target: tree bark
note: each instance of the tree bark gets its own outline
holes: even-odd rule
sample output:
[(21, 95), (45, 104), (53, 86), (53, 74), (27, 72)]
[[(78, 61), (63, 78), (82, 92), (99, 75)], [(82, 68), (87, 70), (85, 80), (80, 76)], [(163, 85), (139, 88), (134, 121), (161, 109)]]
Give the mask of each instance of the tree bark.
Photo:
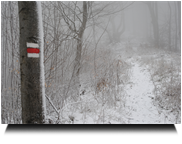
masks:
[(73, 82), (75, 89), (77, 92), (78, 93), (74, 96), (78, 96), (79, 94), (79, 90), (80, 82), (79, 77), (81, 65), (80, 63), (81, 61), (82, 45), (83, 40), (83, 36), (86, 26), (88, 14), (87, 11), (87, 2), (85, 1), (83, 1), (83, 14), (82, 23), (78, 33), (77, 44), (77, 48), (75, 60), (74, 64), (73, 77), (72, 75), (73, 81)]
[[(41, 54), (40, 53), (38, 58), (33, 58), (27, 57), (27, 42), (32, 43), (40, 43), (38, 36), (39, 38), (38, 19), (38, 9), (37, 2), (31, 1), (32, 2), (27, 1), (23, 2), (24, 1), (20, 1), (19, 3), (18, 1), (19, 13), (19, 17), (20, 39), (20, 60), (21, 82), (21, 93), (22, 115), (22, 123), (25, 124), (41, 124), (45, 122), (45, 118), (43, 106), (43, 98), (42, 96), (43, 94), (40, 81), (41, 80), (40, 63)], [(39, 46), (40, 49), (40, 44)]]

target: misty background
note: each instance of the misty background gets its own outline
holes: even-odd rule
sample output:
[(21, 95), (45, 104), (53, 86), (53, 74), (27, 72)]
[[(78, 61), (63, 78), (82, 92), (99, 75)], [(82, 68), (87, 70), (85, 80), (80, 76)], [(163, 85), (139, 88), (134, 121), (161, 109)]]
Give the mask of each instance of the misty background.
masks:
[[(180, 66), (181, 60), (181, 1), (161, 1), (145, 2), (119, 1), (115, 2), (109, 1), (105, 2), (93, 1), (87, 2), (87, 8), (86, 13), (84, 10), (83, 2), (69, 1), (42, 2), (42, 12), (44, 35), (44, 47), (45, 85), (47, 100), (46, 104), (49, 123), (71, 123), (78, 117), (74, 114), (78, 112), (81, 118), (77, 118), (79, 122), (87, 123), (89, 121), (96, 123), (107, 123), (113, 121), (113, 123), (136, 123), (135, 119), (130, 121), (129, 118), (122, 119), (123, 115), (132, 115), (130, 107), (133, 103), (129, 103), (127, 108), (128, 91), (127, 86), (132, 83), (132, 76), (134, 71), (139, 71), (138, 67), (131, 69), (135, 61), (152, 71), (148, 81), (153, 81), (154, 90), (151, 90), (156, 103), (154, 107), (160, 107), (160, 113), (164, 114), (160, 120), (156, 120), (155, 123), (164, 123), (163, 119), (168, 123), (181, 123), (180, 117), (181, 105), (179, 100), (181, 97), (181, 70)], [(21, 85), (20, 76), (19, 53), (19, 26), (18, 3), (14, 1), (5, 2), (1, 0), (1, 117), (2, 123), (22, 123), (21, 118), (21, 94), (20, 89)], [(154, 70), (161, 79), (159, 89), (155, 81), (160, 82), (154, 78)], [(171, 88), (170, 95), (176, 95), (166, 102), (167, 89)], [(172, 111), (175, 113), (167, 121), (166, 116)], [(171, 108), (164, 108), (164, 107), (170, 103)], [(112, 115), (113, 111), (117, 111), (118, 114)], [(85, 20), (84, 12), (88, 15)], [(161, 77), (165, 77), (164, 83)], [(168, 72), (164, 74), (165, 69)], [(138, 91), (142, 90), (141, 86)], [(76, 62), (77, 56), (79, 60)], [(125, 113), (120, 112), (125, 110)], [(95, 120), (90, 120), (90, 117)], [(171, 81), (169, 83), (168, 77)], [(119, 118), (113, 119), (118, 116)], [(168, 114), (169, 109), (171, 110)]]

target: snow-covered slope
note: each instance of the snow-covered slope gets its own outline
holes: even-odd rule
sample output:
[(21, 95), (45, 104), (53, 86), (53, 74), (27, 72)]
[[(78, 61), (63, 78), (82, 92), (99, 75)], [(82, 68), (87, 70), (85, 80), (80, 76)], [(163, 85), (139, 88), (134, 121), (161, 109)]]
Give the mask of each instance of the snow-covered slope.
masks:
[[(156, 102), (158, 102), (156, 98), (156, 89), (155, 84), (152, 78), (151, 71), (153, 71), (152, 60), (156, 60), (156, 56), (161, 54), (151, 53), (148, 55), (140, 55), (136, 54), (131, 57), (125, 57), (125, 61), (129, 69), (124, 73), (128, 73), (129, 79), (128, 79), (119, 85), (120, 91), (116, 93), (110, 89), (108, 93), (103, 91), (96, 95), (94, 91), (89, 85), (83, 87), (86, 92), (80, 96), (80, 101), (68, 104), (63, 108), (61, 115), (61, 123), (87, 124), (169, 124), (180, 123), (180, 114), (177, 123), (177, 117), (176, 112), (171, 112), (171, 110), (161, 109)], [(113, 100), (112, 97), (113, 93), (115, 93), (117, 98), (114, 105), (110, 105), (109, 102)], [(120, 55), (122, 51), (118, 50), (114, 55), (118, 58), (123, 58)], [(98, 97), (106, 97), (103, 99), (110, 98), (104, 102), (100, 98), (100, 101)], [(166, 99), (165, 94), (164, 97), (162, 95), (162, 99)], [(167, 56), (168, 60), (171, 61), (173, 60), (168, 58), (170, 56)], [(160, 63), (154, 63), (155, 65)], [(162, 83), (159, 85), (162, 86)], [(167, 61), (163, 59), (165, 62)], [(122, 71), (121, 77), (123, 73)], [(81, 78), (84, 79), (84, 77)], [(171, 103), (173, 105), (175, 104)]]
[(141, 124), (145, 123), (146, 124), (163, 123), (163, 121), (160, 116), (156, 108), (153, 104), (153, 100), (155, 96), (154, 97), (153, 91), (154, 87), (153, 84), (150, 79), (150, 75), (147, 68), (140, 66), (139, 62), (138, 62), (133, 59), (131, 60), (132, 68), (131, 70), (132, 74), (130, 80), (132, 83), (127, 85), (126, 87), (126, 91), (128, 95), (126, 101), (126, 111), (130, 110), (130, 116), (131, 118), (130, 123), (137, 124)]

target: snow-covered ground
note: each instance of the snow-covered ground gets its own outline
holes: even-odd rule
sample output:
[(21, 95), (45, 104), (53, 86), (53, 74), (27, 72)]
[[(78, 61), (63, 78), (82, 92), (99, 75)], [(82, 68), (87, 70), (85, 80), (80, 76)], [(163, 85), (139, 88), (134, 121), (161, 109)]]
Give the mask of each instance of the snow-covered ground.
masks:
[[(87, 124), (146, 124), (172, 124), (176, 123), (176, 115), (173, 113), (164, 109), (157, 109), (160, 108), (156, 105), (155, 97), (156, 99), (154, 83), (151, 78), (151, 69), (150, 65), (151, 61), (150, 58), (155, 57), (157, 53), (154, 53), (147, 57), (149, 59), (149, 63), (145, 64), (142, 63), (142, 58), (146, 57), (141, 55), (136, 54), (132, 56), (127, 56), (126, 61), (129, 66), (130, 64), (128, 74), (130, 78), (119, 86), (123, 88), (117, 94), (117, 98), (115, 106), (109, 106), (108, 101), (105, 103), (102, 101), (98, 101), (96, 97), (101, 96), (107, 97), (107, 95), (113, 93), (102, 93), (95, 95), (93, 90), (89, 86), (84, 90), (86, 90), (85, 94), (81, 96), (81, 98), (78, 102), (67, 104), (62, 111), (61, 116), (62, 118), (61, 123)], [(119, 56), (121, 50), (118, 50), (116, 55)], [(120, 58), (123, 56), (119, 57)]]
[(126, 91), (128, 95), (126, 101), (126, 111), (128, 107), (129, 109), (130, 107), (130, 118), (131, 116), (129, 123), (136, 124), (149, 124), (160, 123), (164, 123), (161, 119), (159, 114), (156, 108), (153, 104), (153, 100), (155, 96), (154, 97), (153, 91), (154, 87), (152, 81), (151, 83), (150, 75), (148, 71), (148, 69), (143, 66), (140, 66), (139, 62), (134, 60), (135, 59), (131, 59), (132, 68), (131, 69), (132, 74), (130, 78), (131, 84), (128, 84), (126, 87)]

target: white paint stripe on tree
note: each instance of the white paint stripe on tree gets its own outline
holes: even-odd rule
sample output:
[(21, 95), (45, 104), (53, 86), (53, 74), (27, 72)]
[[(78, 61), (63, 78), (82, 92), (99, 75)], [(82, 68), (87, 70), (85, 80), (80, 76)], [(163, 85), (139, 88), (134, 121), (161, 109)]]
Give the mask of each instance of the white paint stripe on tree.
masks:
[(30, 48), (39, 48), (39, 45), (35, 43), (28, 43), (27, 41), (27, 47)]
[(27, 54), (28, 57), (37, 58), (39, 57), (39, 54), (35, 53), (27, 53), (28, 55)]

